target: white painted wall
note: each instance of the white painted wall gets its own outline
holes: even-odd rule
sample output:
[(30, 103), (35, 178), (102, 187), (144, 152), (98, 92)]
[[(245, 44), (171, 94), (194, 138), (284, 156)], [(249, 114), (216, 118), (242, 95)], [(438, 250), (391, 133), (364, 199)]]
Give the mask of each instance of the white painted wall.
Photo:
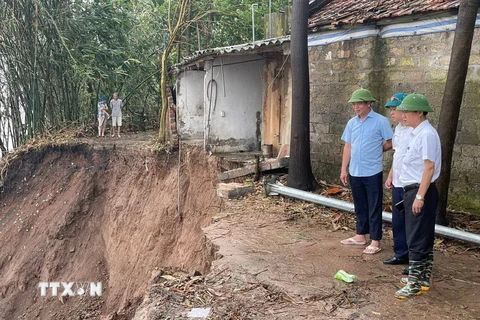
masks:
[(236, 56), (218, 57), (214, 59), (212, 69), (212, 61), (206, 62), (205, 67), (206, 72), (204, 80), (205, 91), (204, 95), (205, 117), (205, 138), (207, 149), (213, 152), (254, 151), (258, 146), (260, 135), (261, 119), (257, 122), (257, 112), (262, 112), (263, 98), (263, 90), (262, 81), (265, 63), (264, 57), (257, 55), (248, 55), (246, 56)]
[(178, 113), (178, 131), (182, 138), (189, 139), (203, 139), (204, 135), (204, 83), (205, 71), (186, 71), (179, 74), (176, 85), (177, 91), (176, 101)]

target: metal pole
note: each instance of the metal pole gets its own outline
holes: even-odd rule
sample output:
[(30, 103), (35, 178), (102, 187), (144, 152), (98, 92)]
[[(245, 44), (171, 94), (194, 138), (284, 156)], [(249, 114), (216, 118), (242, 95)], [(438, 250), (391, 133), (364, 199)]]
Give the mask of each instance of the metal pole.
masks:
[(269, 0), (269, 38), (272, 38), (272, 18), (271, 13), (272, 15), (271, 4), (271, 0)]
[(257, 4), (252, 4), (251, 7), (252, 23), (252, 42), (256, 41), (255, 40), (255, 24), (254, 7), (259, 5)]
[[(308, 192), (285, 186), (277, 182), (278, 183), (265, 183), (265, 189), (266, 195), (276, 195), (280, 194), (294, 198), (338, 209), (349, 212), (354, 212), (354, 205), (349, 202), (326, 197)], [(435, 224), (435, 233), (439, 235), (465, 241), (477, 244), (480, 244), (480, 235), (475, 234), (451, 228)], [(383, 220), (387, 222), (392, 222), (392, 213), (383, 211), (382, 216)]]

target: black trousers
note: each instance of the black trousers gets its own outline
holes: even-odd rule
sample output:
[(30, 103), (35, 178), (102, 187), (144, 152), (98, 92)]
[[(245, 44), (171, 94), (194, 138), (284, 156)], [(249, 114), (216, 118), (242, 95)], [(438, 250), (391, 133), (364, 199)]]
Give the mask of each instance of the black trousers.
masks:
[(438, 192), (434, 183), (431, 183), (424, 198), (424, 205), (420, 213), (414, 215), (412, 209), (413, 203), (419, 187), (408, 188), (410, 187), (405, 187), (404, 201), (405, 209), (405, 222), (407, 242), (409, 253), (409, 261), (420, 261), (426, 258), (433, 249), (434, 241), (434, 237), (437, 203), (438, 205)]
[(370, 234), (370, 240), (382, 240), (382, 211), (383, 189), (383, 172), (379, 173), (369, 177), (355, 177), (350, 175), (350, 182), (355, 211), (357, 219), (356, 226), (356, 233), (360, 235)]
[(402, 187), (394, 187), (392, 191), (392, 198), (393, 202), (392, 211), (392, 226), (394, 245), (393, 247), (396, 258), (408, 258), (408, 247), (406, 239), (405, 222), (405, 211), (399, 211), (394, 205), (404, 199), (404, 191)]

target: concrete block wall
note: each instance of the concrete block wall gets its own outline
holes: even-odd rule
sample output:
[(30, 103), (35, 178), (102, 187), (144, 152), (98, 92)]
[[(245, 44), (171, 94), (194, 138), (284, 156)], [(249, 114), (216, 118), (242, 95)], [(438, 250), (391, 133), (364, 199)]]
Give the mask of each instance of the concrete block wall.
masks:
[[(354, 115), (350, 106), (347, 102), (352, 92), (360, 87), (368, 88), (377, 100), (374, 110), (388, 117), (388, 112), (383, 106), (393, 93), (401, 91), (422, 93), (427, 96), (435, 111), (427, 116), (433, 125), (437, 126), (447, 75), (454, 32), (446, 32), (426, 35), (383, 39), (376, 37), (339, 42), (324, 46), (309, 47), (309, 54), (311, 97), (311, 134), (312, 166), (317, 179), (340, 183), (339, 178), (343, 143), (340, 138), (347, 121)], [(480, 32), (477, 28), (475, 34), (460, 118), (453, 160), (451, 192), (450, 202), (454, 208), (466, 210), (480, 210), (480, 175), (478, 169), (480, 162)], [(392, 155), (390, 151), (385, 157), (384, 166), (386, 173), (390, 169)]]
[(347, 102), (352, 92), (362, 86), (366, 88), (369, 87), (369, 75), (372, 71), (373, 63), (371, 52), (373, 52), (374, 42), (373, 38), (339, 42), (330, 45), (313, 47), (309, 48), (311, 107), (310, 105), (312, 167), (316, 177), (323, 180), (339, 182), (341, 155), (343, 144), (340, 138), (347, 122), (354, 114), (351, 108)]

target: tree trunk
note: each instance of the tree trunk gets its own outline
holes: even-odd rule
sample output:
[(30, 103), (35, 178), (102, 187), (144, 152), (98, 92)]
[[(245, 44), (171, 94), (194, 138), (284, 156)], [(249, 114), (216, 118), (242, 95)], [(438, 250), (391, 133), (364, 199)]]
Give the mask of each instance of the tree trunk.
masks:
[[(167, 139), (167, 122), (166, 120), (168, 107), (167, 84), (167, 77), (168, 73), (167, 66), (167, 60), (174, 47), (177, 42), (179, 43), (181, 35), (182, 29), (185, 25), (186, 21), (185, 20), (186, 11), (188, 2), (186, 0), (182, 0), (180, 6), (176, 15), (177, 16), (177, 20), (173, 29), (169, 28), (170, 39), (166, 46), (161, 58), (161, 74), (160, 78), (161, 86), (161, 100), (162, 102), (160, 114), (159, 139), (160, 143), (165, 143)], [(177, 53), (177, 57), (181, 56), (180, 55), (180, 47)]]
[(458, 121), (467, 72), (474, 31), (477, 12), (479, 7), (477, 0), (461, 0), (459, 10), (451, 57), (438, 125), (438, 132), (440, 137), (442, 150), (442, 164), (441, 173), (437, 183), (439, 194), (439, 200), (437, 212), (437, 224), (447, 225), (446, 213), (450, 180), (453, 149), (455, 141)]
[(177, 64), (180, 63), (181, 57), (181, 41), (178, 41), (177, 45), (177, 49), (176, 62)]
[[(186, 38), (185, 45), (185, 56), (190, 56), (191, 52), (191, 38), (192, 28), (191, 23), (188, 23), (186, 30), (186, 35), (185, 33)], [(187, 22), (190, 22), (192, 18), (192, 1), (190, 0), (186, 0), (188, 1), (187, 18)]]
[(161, 88), (161, 92), (162, 106), (160, 114), (159, 138), (160, 143), (166, 143), (166, 120), (168, 105), (168, 98), (166, 93), (167, 79), (167, 58), (169, 54), (168, 49), (162, 54), (161, 67), (161, 74), (160, 78)]
[(293, 7), (292, 28), (291, 41), (291, 59), (292, 81), (295, 84), (292, 89), (292, 113), (289, 169), (288, 186), (304, 190), (313, 190), (317, 185), (311, 169), (310, 156), (310, 137), (309, 130), (310, 126), (309, 111), (310, 94), (309, 81), (308, 56), (308, 30), (307, 26), (308, 18), (308, 1), (302, 0), (293, 0)]

